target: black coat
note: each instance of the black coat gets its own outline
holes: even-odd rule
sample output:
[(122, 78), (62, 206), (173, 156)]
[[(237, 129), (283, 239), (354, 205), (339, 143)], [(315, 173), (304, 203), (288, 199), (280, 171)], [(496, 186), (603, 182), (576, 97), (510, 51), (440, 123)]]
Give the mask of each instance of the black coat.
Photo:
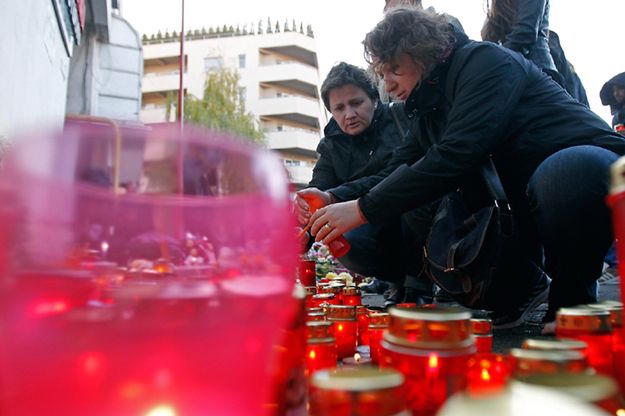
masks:
[(343, 201), (355, 199), (373, 186), (370, 176), (377, 174), (386, 167), (391, 158), (393, 152), (403, 139), (390, 112), (388, 104), (379, 103), (370, 126), (361, 134), (357, 136), (348, 135), (341, 130), (335, 120), (331, 119), (324, 129), (325, 136), (320, 142), (317, 149), (319, 158), (313, 170), (313, 177), (308, 186), (332, 193), (338, 200)]
[(600, 97), (603, 105), (609, 105), (613, 116), (612, 127), (616, 126), (618, 124), (625, 124), (625, 103), (618, 104), (613, 95), (613, 86), (616, 85), (625, 88), (625, 72), (624, 72), (617, 75), (604, 84), (600, 91)]
[(418, 128), (396, 152), (390, 165), (378, 178), (384, 179), (359, 199), (360, 208), (370, 222), (376, 223), (436, 200), (461, 185), (464, 179), (476, 172), (491, 153), (511, 201), (514, 195), (524, 195), (529, 179), (539, 164), (552, 154), (566, 147), (589, 144), (612, 150), (619, 154), (625, 154), (625, 138), (613, 132), (604, 121), (571, 97), (557, 84), (534, 65), (520, 56), (492, 43), (469, 41), (464, 34), (455, 32), (456, 44), (449, 58), (439, 64), (417, 90), (413, 90), (406, 103), (408, 117), (418, 117)]

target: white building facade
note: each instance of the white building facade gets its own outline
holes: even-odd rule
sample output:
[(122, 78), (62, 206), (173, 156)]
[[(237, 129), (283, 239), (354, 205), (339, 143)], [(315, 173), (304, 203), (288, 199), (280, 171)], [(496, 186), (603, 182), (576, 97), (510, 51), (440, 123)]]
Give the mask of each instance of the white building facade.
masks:
[[(223, 67), (236, 69), (240, 76), (239, 85), (247, 110), (256, 116), (265, 135), (267, 146), (279, 152), (295, 184), (302, 185), (307, 184), (311, 177), (321, 130), (327, 121), (319, 93), (320, 78), (314, 37), (310, 28), (305, 31), (294, 23), (279, 26), (279, 30), (261, 31), (233, 29), (192, 31), (185, 36), (184, 56), (186, 65), (184, 77), (185, 93), (202, 98), (207, 73), (213, 69)], [(177, 93), (179, 85), (179, 59), (180, 53), (179, 36), (166, 34), (143, 38), (144, 69), (141, 118), (144, 123), (166, 122), (167, 93)]]

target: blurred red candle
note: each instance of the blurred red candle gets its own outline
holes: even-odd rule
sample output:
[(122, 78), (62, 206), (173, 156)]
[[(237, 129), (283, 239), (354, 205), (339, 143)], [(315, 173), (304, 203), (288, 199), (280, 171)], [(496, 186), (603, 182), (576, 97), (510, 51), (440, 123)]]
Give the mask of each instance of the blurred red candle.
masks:
[(367, 330), (368, 322), (367, 308), (363, 305), (356, 305), (356, 316), (358, 323), (358, 345), (368, 345), (368, 337), (365, 343), (365, 335)]
[(512, 374), (512, 366), (509, 358), (501, 354), (485, 353), (478, 353), (469, 359), (467, 373), (467, 390), (471, 395), (478, 396), (485, 394), (491, 394), (502, 390), (506, 385)]
[(306, 325), (306, 336), (307, 340), (306, 355), (306, 364), (307, 374), (310, 375), (315, 371), (322, 369), (332, 368), (336, 367), (337, 361), (337, 352), (336, 341), (332, 334), (332, 329), (333, 323), (325, 321), (321, 322), (308, 322)]
[(589, 370), (588, 362), (585, 355), (582, 351), (574, 350), (564, 350), (526, 349), (512, 348), (510, 352), (513, 376), (518, 379), (522, 379), (536, 375), (555, 374), (573, 374), (585, 372)]
[(610, 319), (613, 330), (612, 335), (612, 348), (614, 368), (614, 374), (619, 384), (620, 390), (625, 393), (625, 329), (623, 326), (623, 303), (616, 301), (604, 301), (604, 302), (588, 305), (591, 307), (606, 310), (610, 313)]
[(612, 348), (612, 330), (610, 312), (586, 306), (576, 306), (578, 307), (562, 308), (556, 313), (556, 338), (571, 338), (580, 340), (586, 342), (588, 346), (587, 354), (589, 364), (599, 372), (605, 374), (614, 376), (613, 365), (614, 367)]
[(380, 349), (384, 331), (388, 328), (390, 319), (389, 313), (376, 312), (369, 315), (368, 335), (371, 359), (373, 364), (378, 364), (380, 360)]
[(391, 369), (381, 370), (363, 367), (315, 372), (311, 381), (310, 407), (309, 416), (397, 416), (408, 415), (403, 385), (404, 379), (400, 373)]
[(316, 260), (310, 260), (300, 259), (298, 266), (298, 277), (303, 286), (315, 286), (316, 282)]
[(314, 295), (312, 298), (312, 307), (321, 307), (323, 303), (324, 304), (338, 304), (338, 302), (335, 298), (335, 295), (331, 293), (322, 293), (320, 294)]
[(434, 415), (449, 396), (465, 388), (467, 380), (466, 376), (468, 360), (476, 351), (469, 321), (471, 315), (469, 311), (459, 308), (417, 308), (410, 309), (391, 308), (389, 329), (384, 334), (382, 344), (380, 366), (385, 367), (392, 367), (405, 374), (408, 404), (414, 416)]
[(313, 296), (317, 294), (317, 288), (314, 286), (306, 286), (305, 289), (306, 294), (305, 307), (309, 308), (313, 307)]
[(474, 337), (477, 350), (478, 353), (488, 353), (492, 352), (493, 337), (492, 326), (492, 321), (489, 319), (471, 319), (471, 326)]
[(358, 324), (356, 318), (356, 310), (354, 306), (336, 305), (329, 305), (327, 313), (327, 320), (334, 323), (334, 334), (337, 343), (338, 357), (340, 359), (353, 356), (356, 351), (357, 341), (357, 336)]

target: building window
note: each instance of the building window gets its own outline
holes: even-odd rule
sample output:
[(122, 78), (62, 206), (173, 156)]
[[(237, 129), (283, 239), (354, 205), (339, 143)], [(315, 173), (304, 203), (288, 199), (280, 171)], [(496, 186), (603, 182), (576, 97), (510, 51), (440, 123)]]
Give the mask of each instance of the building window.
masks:
[(223, 58), (221, 57), (208, 57), (204, 58), (204, 68), (206, 72), (212, 72), (210, 71), (221, 69), (223, 66)]
[(295, 160), (285, 159), (284, 162), (286, 166), (302, 166), (304, 165), (301, 160)]
[(239, 100), (243, 102), (247, 101), (246, 100), (246, 88), (244, 87), (240, 87), (239, 90)]
[(281, 125), (277, 125), (276, 130), (276, 131), (281, 132), (283, 131), (283, 126)]
[(245, 54), (242, 54), (238, 55), (238, 67), (241, 68), (245, 68), (246, 66), (246, 56)]

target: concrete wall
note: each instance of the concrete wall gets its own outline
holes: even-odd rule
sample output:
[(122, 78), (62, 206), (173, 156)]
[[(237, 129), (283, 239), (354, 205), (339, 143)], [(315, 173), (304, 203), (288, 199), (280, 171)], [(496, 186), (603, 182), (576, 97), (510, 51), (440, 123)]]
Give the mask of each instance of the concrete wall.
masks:
[(42, 128), (62, 128), (64, 119), (69, 65), (70, 59), (66, 51), (51, 0), (39, 0), (37, 1), (3, 1), (0, 16), (0, 90), (2, 94), (0, 101), (0, 136), (10, 137), (23, 129), (30, 130)]

